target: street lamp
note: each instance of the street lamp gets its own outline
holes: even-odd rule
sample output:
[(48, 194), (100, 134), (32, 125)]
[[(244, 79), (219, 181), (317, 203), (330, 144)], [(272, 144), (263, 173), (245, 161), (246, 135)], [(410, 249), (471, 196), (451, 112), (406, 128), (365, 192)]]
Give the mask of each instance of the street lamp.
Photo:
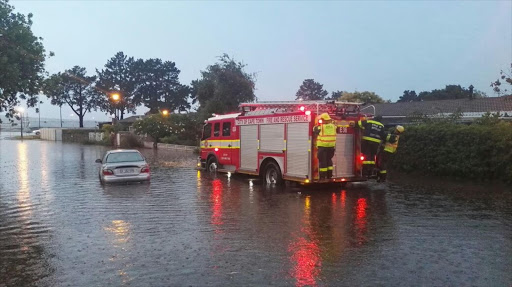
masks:
[(161, 110), (162, 115), (165, 117), (167, 117), (169, 114), (169, 110), (165, 109), (163, 110)]
[(115, 93), (111, 95), (111, 99), (114, 103), (114, 110), (115, 118), (118, 119), (119, 119), (118, 114), (117, 116), (118, 104), (120, 102), (121, 98), (120, 94), (116, 93)]
[(21, 136), (22, 141), (23, 139), (23, 116), (24, 108), (22, 107), (16, 107), (15, 109), (20, 116), (21, 130), (20, 128)]

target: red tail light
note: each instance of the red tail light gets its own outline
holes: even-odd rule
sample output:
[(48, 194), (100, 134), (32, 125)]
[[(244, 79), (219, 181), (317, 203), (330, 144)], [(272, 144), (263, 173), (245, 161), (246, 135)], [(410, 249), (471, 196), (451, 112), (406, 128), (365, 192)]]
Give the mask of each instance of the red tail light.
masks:
[(365, 160), (365, 156), (364, 155), (360, 155), (360, 160), (363, 161)]
[(142, 167), (141, 172), (142, 173), (150, 173), (150, 167), (146, 165), (147, 166)]
[(108, 169), (105, 169), (102, 171), (103, 175), (114, 175), (113, 171)]

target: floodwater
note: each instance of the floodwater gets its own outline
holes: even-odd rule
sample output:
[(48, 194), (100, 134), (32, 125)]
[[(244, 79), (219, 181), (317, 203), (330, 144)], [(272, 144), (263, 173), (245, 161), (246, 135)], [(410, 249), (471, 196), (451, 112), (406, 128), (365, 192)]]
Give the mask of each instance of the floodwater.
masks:
[(102, 157), (105, 147), (38, 141), (0, 140), (0, 286), (317, 286), (512, 286), (512, 192), (487, 188), (464, 191), (408, 183), (362, 184), (342, 190), (336, 187), (308, 189), (294, 187), (270, 188), (251, 183), (247, 177), (221, 175), (213, 176), (194, 170), (196, 156), (149, 150), (143, 151), (152, 163), (152, 182), (147, 184), (100, 186), (95, 159)]

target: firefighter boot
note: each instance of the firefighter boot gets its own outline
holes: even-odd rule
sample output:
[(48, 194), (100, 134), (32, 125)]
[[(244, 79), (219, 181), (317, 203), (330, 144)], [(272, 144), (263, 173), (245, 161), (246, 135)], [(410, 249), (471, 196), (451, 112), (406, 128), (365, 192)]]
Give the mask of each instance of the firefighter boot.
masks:
[(325, 179), (327, 178), (327, 172), (325, 171), (320, 171), (319, 173), (321, 181), (323, 179)]
[(382, 170), (384, 171), (380, 171), (378, 174), (378, 178), (377, 181), (380, 182), (385, 182), (386, 180), (387, 175), (387, 171), (386, 170)]
[(333, 177), (333, 170), (328, 170), (327, 173), (327, 178), (329, 179)]

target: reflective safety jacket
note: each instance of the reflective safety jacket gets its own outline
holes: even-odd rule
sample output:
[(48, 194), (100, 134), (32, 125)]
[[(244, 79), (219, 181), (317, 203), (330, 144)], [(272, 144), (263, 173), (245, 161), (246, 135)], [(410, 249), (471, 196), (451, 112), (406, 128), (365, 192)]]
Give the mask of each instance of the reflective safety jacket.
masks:
[(385, 141), (384, 150), (387, 152), (391, 153), (395, 153), (398, 146), (399, 139), (399, 135), (393, 134), (388, 134), (386, 137)]
[(315, 126), (314, 128), (314, 132), (318, 134), (316, 143), (317, 147), (335, 147), (336, 145), (336, 126), (331, 123), (327, 123), (329, 124), (324, 124), (319, 126)]
[(362, 120), (364, 121), (359, 120), (358, 122), (358, 126), (363, 130), (363, 134), (362, 139), (365, 140), (374, 142), (379, 143), (382, 141), (384, 133), (384, 125), (381, 123), (377, 121), (369, 120)]

